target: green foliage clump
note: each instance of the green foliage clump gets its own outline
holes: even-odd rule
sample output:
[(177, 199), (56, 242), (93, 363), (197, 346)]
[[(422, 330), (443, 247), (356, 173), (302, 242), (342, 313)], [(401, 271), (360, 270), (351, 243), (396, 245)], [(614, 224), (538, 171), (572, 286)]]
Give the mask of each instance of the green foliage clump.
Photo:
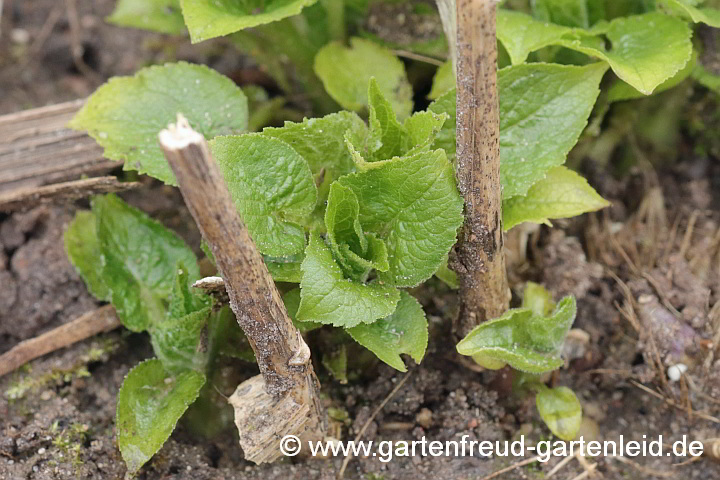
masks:
[[(456, 101), (451, 63), (437, 70), (427, 109), (413, 112), (413, 77), (419, 73), (395, 56), (393, 43), (371, 34), (362, 26), (370, 0), (255, 0), (240, 2), (205, 0), (119, 1), (110, 22), (180, 35), (186, 25), (193, 42), (224, 35), (258, 62), (286, 94), (301, 94), (318, 117), (293, 120), (252, 134), (284, 106), (261, 91), (249, 95), (256, 110), (250, 111), (245, 93), (228, 79), (207, 68), (180, 62), (142, 69), (135, 76), (112, 79), (91, 97), (70, 126), (89, 132), (105, 149), (105, 156), (173, 186), (175, 179), (157, 144), (155, 135), (181, 112), (207, 138), (237, 207), (274, 280), (281, 284), (288, 312), (303, 333), (327, 324), (400, 371), (407, 369), (401, 354), (421, 362), (428, 343), (428, 325), (422, 307), (407, 291), (436, 275), (451, 285), (456, 281), (446, 262), (463, 220), (463, 203), (455, 184)], [(691, 76), (709, 88), (719, 88), (717, 78), (696, 63), (691, 26), (695, 21), (718, 27), (720, 15), (700, 1), (674, 0), (611, 2), (600, 0), (536, 0), (523, 9), (498, 9), (500, 145), (504, 229), (526, 222), (543, 223), (600, 209), (608, 205), (581, 176), (564, 166), (569, 153), (584, 133), (594, 108), (600, 118), (611, 103), (639, 98), (672, 88)], [(252, 359), (230, 312), (190, 287), (200, 277), (193, 250), (159, 224), (112, 195), (93, 199), (91, 212), (80, 212), (66, 234), (67, 253), (94, 295), (113, 304), (125, 327), (137, 332), (148, 332), (157, 358), (140, 364), (128, 374), (118, 399), (118, 444), (132, 474), (160, 448), (190, 404), (203, 395), (218, 355)], [(488, 368), (512, 367), (535, 375), (561, 367), (560, 347), (575, 317), (575, 299), (567, 297), (555, 305), (542, 287), (529, 285), (522, 307), (477, 327), (457, 347)], [(552, 389), (528, 376), (542, 418), (556, 435), (568, 439), (575, 435), (581, 416), (580, 403), (568, 389)], [(323, 363), (339, 380), (347, 381), (347, 349), (344, 343), (324, 356)], [(408, 47), (426, 55), (432, 41)]]
[(565, 337), (575, 319), (576, 311), (575, 299), (569, 295), (555, 305), (543, 288), (531, 283), (526, 288), (522, 307), (509, 310), (501, 317), (484, 323), (476, 327), (456, 346), (459, 354), (472, 356), (478, 364), (491, 369), (499, 369), (508, 364), (516, 369), (531, 373), (542, 373), (556, 369), (565, 364), (560, 355)]
[(569, 295), (556, 304), (549, 293), (540, 285), (528, 281), (525, 289), (522, 306), (508, 311), (502, 317), (480, 324), (458, 343), (457, 350), (460, 354), (470, 356), (481, 366), (493, 370), (502, 368), (508, 365), (521, 372), (515, 382), (518, 392), (530, 391), (535, 392), (537, 409), (548, 428), (557, 436), (568, 441), (574, 439), (579, 429), (582, 418), (582, 408), (573, 391), (566, 387), (549, 388), (539, 379), (541, 374), (560, 368), (564, 363), (561, 354), (564, 340), (575, 318), (576, 312), (575, 299)]
[(117, 410), (118, 445), (131, 473), (135, 472), (161, 447), (186, 409), (197, 397), (206, 380), (212, 354), (219, 349), (218, 343), (204, 341), (208, 336), (205, 329), (215, 330), (220, 315), (212, 311), (210, 297), (193, 291), (189, 286), (200, 277), (195, 255), (180, 238), (140, 211), (131, 207), (114, 195), (93, 198), (91, 212), (79, 212), (65, 234), (65, 245), (70, 259), (94, 295), (99, 299), (111, 302), (115, 307), (118, 317), (126, 328), (137, 332), (148, 331), (157, 359), (144, 362), (129, 372), (118, 395)]

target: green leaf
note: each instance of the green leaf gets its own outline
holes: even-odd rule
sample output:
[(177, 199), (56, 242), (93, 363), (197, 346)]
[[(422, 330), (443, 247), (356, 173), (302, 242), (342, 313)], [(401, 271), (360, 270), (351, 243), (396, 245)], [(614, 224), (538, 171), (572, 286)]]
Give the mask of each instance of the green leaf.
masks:
[(205, 375), (196, 371), (187, 371), (172, 377), (164, 368), (160, 360), (152, 359), (139, 364), (128, 373), (117, 395), (117, 414), (116, 423), (118, 447), (127, 466), (129, 475), (134, 475), (163, 445), (190, 404), (194, 402), (205, 382)]
[(389, 267), (387, 247), (384, 242), (374, 234), (365, 234), (359, 220), (359, 204), (357, 198), (351, 189), (336, 182), (331, 187), (325, 217), (325, 223), (328, 234), (328, 240), (335, 259), (342, 268), (346, 277), (362, 281), (364, 281), (370, 270), (388, 271)]
[(511, 309), (499, 318), (484, 323), (475, 328), (463, 339), (457, 345), (458, 352), (463, 355), (471, 356), (487, 368), (500, 368), (506, 363), (518, 370), (534, 373), (541, 373), (558, 368), (564, 364), (559, 355), (564, 339), (574, 320), (576, 311), (576, 305), (574, 297), (566, 297), (559, 302), (552, 315), (548, 317), (538, 315), (528, 308)]
[[(604, 63), (596, 63), (584, 67), (549, 64), (532, 64), (509, 67), (498, 71), (498, 83), (500, 119), (501, 178), (505, 200), (520, 195), (525, 195), (533, 184), (543, 179), (549, 170), (564, 163), (568, 153), (572, 149), (587, 123), (587, 119), (599, 93), (599, 84), (606, 69)], [(429, 106), (430, 111), (449, 115), (435, 141), (433, 147), (444, 149), (451, 158), (455, 156), (456, 93), (453, 88)]]
[(347, 350), (346, 345), (342, 344), (337, 350), (330, 352), (323, 353), (322, 358), (322, 364), (340, 384), (347, 384), (348, 380), (347, 375)]
[(102, 277), (110, 292), (110, 300), (123, 324), (132, 331), (142, 331), (165, 318), (167, 307), (174, 287), (178, 263), (184, 265), (190, 278), (198, 278), (199, 274), (195, 255), (179, 237), (140, 211), (131, 207), (114, 195), (93, 198), (92, 209), (97, 223), (96, 229), (102, 254), (99, 258), (103, 266)]
[(387, 272), (389, 268), (389, 259), (387, 247), (384, 241), (380, 239), (373, 233), (367, 234), (368, 246), (367, 252), (361, 256), (350, 249), (349, 245), (345, 244), (340, 246), (342, 258), (348, 264), (349, 268), (345, 275), (349, 278), (364, 280), (373, 268), (381, 272)]
[(720, 76), (713, 73), (708, 70), (702, 65), (698, 62), (692, 73), (692, 77), (699, 83), (706, 88), (720, 94)]
[(520, 12), (498, 9), (497, 14), (497, 36), (504, 46), (510, 56), (513, 66), (523, 63), (531, 52), (535, 51), (547, 46), (557, 44), (565, 34), (573, 30), (570, 28), (537, 20), (526, 14)]
[(613, 47), (607, 51), (603, 38), (578, 31), (574, 34), (566, 35), (559, 44), (572, 49), (607, 61), (617, 76), (644, 94), (649, 95), (661, 84), (672, 77), (683, 68), (690, 59), (692, 54), (691, 31), (687, 24), (679, 19), (655, 12), (615, 19), (609, 23), (603, 32)]
[(530, 187), (543, 178), (549, 170), (564, 163), (567, 155), (576, 142), (587, 123), (588, 118), (599, 93), (599, 84), (607, 68), (602, 62), (584, 66), (569, 66), (550, 64), (532, 64), (509, 67), (498, 72), (498, 83), (500, 118), (500, 135), (501, 177), (504, 199), (527, 194)]
[(136, 28), (170, 34), (178, 35), (185, 33), (185, 25), (181, 11), (179, 0), (119, 0), (116, 4), (115, 8), (111, 15), (106, 18), (108, 22), (119, 26)]
[(333, 258), (330, 250), (318, 235), (311, 233), (310, 240), (302, 266), (303, 276), (301, 284), (301, 300), (296, 317), (298, 321), (319, 323), (347, 327), (352, 327), (362, 322), (369, 323), (389, 315), (394, 311), (401, 295), (394, 287), (376, 282), (367, 284), (345, 279), (340, 267)]
[(209, 358), (207, 348), (201, 344), (201, 337), (211, 313), (211, 300), (209, 296), (192, 288), (194, 278), (190, 278), (187, 269), (180, 263), (176, 269), (175, 283), (165, 319), (153, 323), (149, 328), (153, 350), (168, 371), (179, 373), (189, 369), (203, 370), (206, 366)]
[(551, 389), (544, 387), (536, 395), (536, 406), (543, 420), (553, 434), (565, 441), (570, 441), (574, 440), (580, 428), (582, 420), (582, 407), (576, 396), (572, 390), (566, 387), (558, 387)]
[(444, 114), (448, 116), (434, 142), (433, 148), (439, 148), (444, 150), (451, 161), (454, 161), (456, 153), (456, 89), (454, 88), (441, 96), (428, 106), (428, 110), (436, 114)]
[(359, 220), (359, 206), (357, 198), (351, 189), (335, 182), (331, 187), (325, 218), (330, 246), (334, 253), (339, 254), (339, 246), (343, 243), (349, 245), (352, 250), (361, 255), (367, 251), (368, 243)]
[(321, 224), (330, 185), (338, 178), (354, 170), (354, 162), (351, 154), (345, 143), (345, 134), (362, 138), (367, 136), (367, 127), (362, 119), (353, 112), (343, 111), (320, 118), (305, 119), (302, 123), (285, 122), (285, 126), (278, 128), (267, 128), (263, 130), (262, 135), (279, 139), (289, 144), (293, 149), (307, 160), (318, 188), (318, 198), (316, 206), (311, 218), (305, 225), (309, 226), (316, 221)]
[(279, 87), (288, 94), (299, 95), (311, 103), (316, 114), (322, 114), (338, 111), (338, 106), (327, 94), (320, 79), (316, 76), (313, 67), (315, 54), (331, 40), (328, 25), (328, 15), (322, 3), (316, 3), (306, 8), (298, 15), (235, 33), (230, 37), (230, 41), (244, 53), (249, 55), (277, 82)]
[(247, 128), (248, 111), (246, 98), (241, 90), (229, 79), (206, 67), (181, 62), (162, 66), (154, 66), (142, 69), (132, 77), (114, 77), (98, 89), (70, 122), (70, 128), (85, 130), (105, 149), (104, 154), (107, 158), (125, 162), (123, 168), (148, 174), (168, 184), (176, 185), (175, 178), (159, 146), (157, 139), (158, 133), (176, 119), (177, 113), (182, 113), (189, 121), (192, 127), (208, 138), (240, 132)]
[(370, 117), (370, 132), (362, 138), (355, 132), (349, 132), (346, 136), (355, 161), (360, 169), (369, 168), (365, 165), (366, 161), (374, 162), (415, 153), (429, 149), (442, 127), (447, 117), (447, 114), (437, 114), (431, 111), (418, 112), (409, 117), (403, 123), (399, 123), (390, 103), (381, 92), (375, 78), (371, 78), (368, 90)]
[(454, 74), (451, 61), (447, 61), (443, 65), (439, 67), (434, 76), (431, 90), (428, 95), (428, 99), (435, 100), (450, 90), (455, 89), (455, 74)]
[[(369, 249), (368, 239), (363, 231), (359, 218), (359, 206), (357, 198), (351, 189), (343, 186), (336, 182), (331, 185), (325, 216), (325, 222), (329, 245), (335, 259), (342, 268), (346, 277), (362, 280), (373, 265), (359, 264), (358, 260), (363, 260)], [(384, 249), (385, 257), (383, 267), (387, 271), (387, 250)]]
[(408, 149), (402, 155), (411, 155), (422, 151), (429, 150), (431, 146), (441, 131), (445, 122), (449, 118), (448, 114), (437, 113), (430, 111), (423, 111), (415, 113), (410, 117), (405, 120), (404, 125), (405, 129), (408, 133)]
[(561, 166), (548, 171), (546, 177), (532, 185), (525, 196), (516, 196), (503, 201), (503, 215), (504, 229), (508, 230), (522, 222), (543, 223), (549, 223), (549, 219), (566, 218), (601, 209), (610, 205), (589, 185), (585, 179), (573, 171)]
[(577, 27), (588, 28), (591, 24), (587, 0), (535, 0), (532, 5), (533, 11), (533, 15), (537, 18), (557, 24), (572, 27)]
[(533, 314), (533, 318), (524, 325), (524, 332), (520, 335), (527, 335), (531, 342), (533, 347), (539, 351), (544, 352), (559, 353), (562, 348), (566, 336), (575, 319), (576, 313), (576, 301), (574, 297), (570, 296), (566, 296), (558, 302), (553, 311), (549, 316), (540, 316)]
[(459, 288), (458, 278), (456, 272), (450, 269), (446, 261), (435, 273), (435, 276), (438, 278), (448, 286), (453, 289)]
[(181, 0), (183, 16), (190, 32), (191, 40), (195, 43), (212, 38), (222, 36), (248, 28), (254, 27), (283, 19), (300, 13), (304, 7), (314, 4), (318, 0)]
[(301, 293), (300, 288), (293, 288), (282, 296), (283, 303), (290, 318), (295, 321), (300, 304), (301, 298)]
[(371, 163), (372, 168), (343, 177), (337, 182), (353, 191), (358, 198), (360, 221), (364, 231), (374, 233), (387, 244), (389, 260), (389, 271), (378, 273), (378, 278), (383, 282), (402, 287), (415, 286), (433, 275), (445, 260), (447, 254), (456, 240), (456, 231), (463, 222), (463, 201), (456, 188), (453, 168), (442, 149), (381, 162)]
[(370, 41), (359, 38), (351, 38), (350, 49), (338, 42), (331, 42), (320, 50), (315, 58), (315, 72), (322, 81), (329, 95), (345, 109), (359, 111), (368, 106), (367, 87), (371, 78), (376, 77), (380, 90), (392, 105), (394, 111), (401, 120), (408, 117), (412, 110), (412, 89), (406, 75), (403, 63), (393, 55), (391, 51)]
[(110, 290), (105, 282), (103, 274), (102, 249), (97, 235), (95, 215), (91, 212), (85, 211), (79, 211), (64, 234), (64, 242), (67, 255), (86, 285), (91, 294), (100, 300), (107, 301), (111, 298)]
[(545, 317), (551, 314), (556, 305), (552, 298), (552, 294), (541, 285), (533, 282), (527, 282), (525, 287), (523, 296), (522, 307), (529, 309), (536, 315)]
[(223, 306), (217, 313), (213, 313), (210, 318), (209, 338), (210, 356), (222, 355), (254, 363), (256, 362), (255, 356), (249, 341), (238, 324), (235, 316), (228, 306)]
[(264, 257), (266, 265), (274, 281), (279, 282), (300, 283), (302, 276), (301, 266), (302, 260), (302, 255), (296, 255), (292, 257)]
[(302, 322), (297, 320), (297, 312), (299, 308), (301, 300), (301, 288), (293, 288), (282, 296), (282, 299), (289, 316), (292, 320), (294, 325), (302, 334), (322, 327), (322, 324), (310, 322)]
[(410, 355), (417, 363), (421, 362), (428, 344), (428, 325), (422, 308), (415, 298), (403, 291), (394, 313), (371, 324), (363, 324), (346, 329), (353, 339), (374, 353), (381, 360), (399, 371), (406, 372), (406, 367), (400, 355), (404, 353)]
[(209, 142), (213, 155), (219, 165), (234, 201), (253, 239), (261, 253), (273, 256), (288, 256), (301, 253), (305, 246), (305, 230), (301, 225), (314, 209), (317, 201), (317, 190), (307, 161), (285, 142), (259, 134), (248, 134), (240, 136), (219, 137)]
[(206, 307), (179, 317), (169, 317), (154, 324), (150, 330), (153, 351), (166, 369), (171, 372), (180, 373), (190, 370), (202, 370), (206, 367), (208, 356), (201, 343), (201, 336), (211, 314), (211, 307)]
[(354, 170), (354, 162), (345, 144), (345, 135), (349, 130), (354, 135), (363, 136), (367, 134), (367, 127), (361, 118), (353, 112), (342, 111), (319, 118), (306, 119), (301, 123), (285, 122), (284, 126), (279, 128), (265, 128), (261, 135), (279, 139), (287, 143), (307, 161), (313, 174), (318, 175), (322, 174), (325, 180), (331, 182), (342, 176)]
[(661, 0), (661, 3), (673, 13), (677, 14), (683, 18), (687, 18), (696, 23), (703, 23), (715, 28), (720, 28), (720, 10), (712, 8), (697, 8), (695, 5), (702, 2), (694, 2), (686, 0)]
[[(682, 20), (656, 12), (613, 19), (610, 23), (602, 22), (589, 30), (575, 29), (536, 20), (524, 13), (499, 10), (497, 18), (497, 34), (515, 65), (524, 62), (530, 52), (552, 45), (559, 45), (607, 61), (617, 76), (644, 94), (649, 95), (656, 87), (672, 77), (683, 68), (690, 58), (692, 49), (690, 29)], [(613, 45), (608, 51), (603, 35)]]
[(392, 105), (385, 97), (381, 91), (376, 79), (374, 77), (370, 79), (368, 90), (368, 97), (370, 116), (370, 142), (378, 144), (369, 146), (370, 153), (376, 160), (388, 159), (393, 157), (402, 155), (407, 148), (408, 135), (403, 125), (398, 121)]
[[(640, 92), (628, 84), (619, 79), (612, 84), (608, 90), (608, 101), (613, 102), (647, 97), (646, 95)], [(683, 68), (675, 75), (658, 86), (653, 92), (654, 95), (670, 89), (680, 84), (691, 75), (697, 63), (697, 51), (693, 49), (692, 57)]]
[(188, 314), (205, 308), (210, 306), (212, 302), (210, 296), (191, 287), (198, 277), (191, 277), (187, 268), (180, 262), (176, 267), (176, 273), (168, 310), (168, 315), (171, 317), (179, 318)]

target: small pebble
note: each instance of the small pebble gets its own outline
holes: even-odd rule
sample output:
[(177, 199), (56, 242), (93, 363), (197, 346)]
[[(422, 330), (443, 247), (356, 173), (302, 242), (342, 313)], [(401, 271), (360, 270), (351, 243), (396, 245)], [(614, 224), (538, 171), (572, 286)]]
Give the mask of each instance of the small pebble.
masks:
[(46, 449), (44, 448), (40, 448), (37, 453), (40, 455), (43, 455), (46, 451)]
[(30, 35), (28, 31), (20, 28), (16, 28), (11, 30), (10, 34), (10, 38), (13, 43), (20, 44), (25, 44), (29, 43), (30, 39)]
[(416, 415), (416, 423), (426, 429), (430, 428), (432, 421), (432, 411), (427, 408), (422, 408)]
[(673, 365), (668, 368), (667, 373), (668, 377), (671, 382), (676, 382), (680, 380), (682, 376), (688, 369), (687, 365), (680, 363)]

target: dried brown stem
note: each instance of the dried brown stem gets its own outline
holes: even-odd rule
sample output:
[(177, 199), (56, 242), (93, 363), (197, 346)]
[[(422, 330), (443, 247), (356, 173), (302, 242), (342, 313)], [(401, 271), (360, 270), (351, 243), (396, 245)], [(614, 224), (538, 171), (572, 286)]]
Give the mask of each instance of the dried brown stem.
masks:
[(510, 296), (503, 252), (502, 193), (500, 178), (499, 135), (499, 110), (497, 92), (497, 54), (495, 16), (496, 2), (492, 0), (457, 0), (457, 174), (458, 187), (465, 200), (465, 224), (460, 233), (452, 265), (458, 276), (462, 304), (460, 314), (454, 326), (456, 336), (462, 337), (481, 322), (500, 315), (508, 308)]
[(68, 129), (66, 125), (84, 103), (84, 99), (60, 104), (17, 112), (0, 116), (0, 192), (5, 193), (24, 188), (29, 188), (78, 178), (82, 175), (92, 176), (100, 172), (106, 172), (122, 164), (103, 158), (103, 149), (95, 140), (83, 133)]
[(112, 330), (120, 326), (121, 324), (115, 313), (114, 308), (110, 305), (106, 305), (83, 315), (46, 333), (20, 343), (7, 352), (0, 356), (0, 377), (15, 370), (30, 361), (98, 334)]
[(139, 187), (141, 183), (131, 182), (119, 182), (115, 176), (105, 176), (60, 183), (34, 188), (27, 188), (0, 195), (0, 212), (23, 211), (43, 204), (72, 201), (93, 195), (124, 191)]
[(254, 350), (262, 377), (255, 377), (240, 385), (230, 400), (236, 410), (236, 421), (246, 458), (258, 463), (275, 460), (281, 456), (277, 443), (283, 435), (293, 434), (304, 440), (323, 437), (326, 426), (325, 413), (319, 397), (319, 387), (310, 359), (309, 348), (287, 314), (280, 296), (262, 258), (237, 212), (227, 187), (202, 135), (194, 131), (180, 114), (177, 123), (159, 134), (160, 144), (177, 180), (181, 193), (203, 236), (210, 246), (229, 296), (231, 308)]

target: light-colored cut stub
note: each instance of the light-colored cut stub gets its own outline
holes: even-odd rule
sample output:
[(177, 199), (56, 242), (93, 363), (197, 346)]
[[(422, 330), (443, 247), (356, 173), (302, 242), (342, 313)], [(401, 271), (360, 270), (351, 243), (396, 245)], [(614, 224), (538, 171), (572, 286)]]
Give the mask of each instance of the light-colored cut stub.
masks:
[(302, 440), (306, 431), (308, 431), (309, 407), (308, 403), (301, 405), (294, 401), (291, 394), (276, 399), (265, 391), (263, 377), (258, 375), (240, 384), (229, 400), (235, 411), (235, 421), (239, 434), (240, 444), (245, 454), (246, 459), (258, 464), (272, 462), (283, 456), (280, 447), (280, 440), (287, 435), (296, 435)]

